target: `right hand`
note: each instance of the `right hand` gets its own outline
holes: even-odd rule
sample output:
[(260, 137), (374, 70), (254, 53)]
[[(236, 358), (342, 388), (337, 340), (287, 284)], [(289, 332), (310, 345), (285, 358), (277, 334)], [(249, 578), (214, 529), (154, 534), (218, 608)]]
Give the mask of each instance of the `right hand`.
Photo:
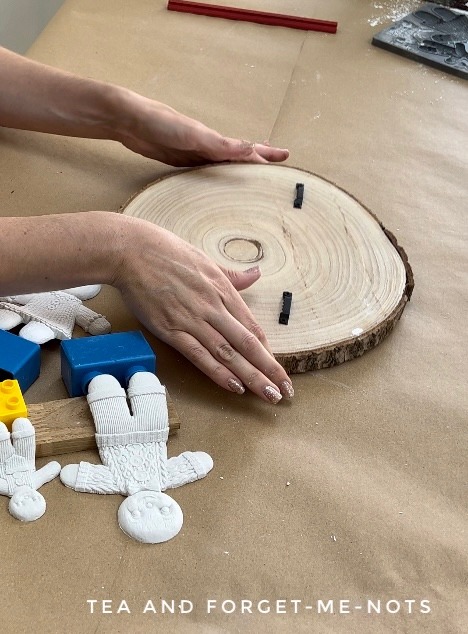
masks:
[(145, 327), (180, 352), (218, 385), (233, 392), (242, 393), (247, 388), (267, 402), (276, 403), (283, 397), (292, 398), (294, 392), (288, 375), (271, 353), (264, 333), (238, 292), (252, 285), (261, 276), (258, 267), (244, 272), (227, 271), (212, 262), (204, 253), (168, 231), (143, 220), (121, 216), (126, 235), (121, 264), (113, 283), (121, 292), (126, 303)]

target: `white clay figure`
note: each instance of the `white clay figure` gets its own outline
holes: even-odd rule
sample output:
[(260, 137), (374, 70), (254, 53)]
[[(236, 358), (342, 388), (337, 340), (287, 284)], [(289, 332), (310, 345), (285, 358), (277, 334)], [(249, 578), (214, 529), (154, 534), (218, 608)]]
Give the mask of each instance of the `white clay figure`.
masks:
[(22, 323), (27, 324), (19, 331), (19, 336), (38, 344), (42, 344), (55, 338), (62, 340), (71, 338), (76, 323), (87, 332), (94, 335), (110, 333), (111, 326), (108, 321), (101, 315), (87, 308), (81, 301), (95, 296), (100, 290), (99, 284), (90, 286), (71, 288), (66, 290), (5, 297), (0, 297), (0, 330), (10, 330)]
[(39, 518), (45, 513), (46, 503), (41, 493), (37, 491), (41, 486), (58, 476), (61, 468), (59, 463), (55, 461), (49, 463), (36, 471), (35, 464), (35, 429), (27, 418), (18, 418), (13, 422), (11, 435), (4, 423), (0, 421), (0, 494), (11, 497), (9, 508), (11, 514), (16, 518), (22, 521), (33, 521)]
[(123, 502), (118, 514), (119, 524), (123, 531), (139, 541), (150, 543), (162, 542), (172, 538), (179, 532), (183, 521), (182, 511), (177, 503), (162, 492), (205, 477), (214, 465), (211, 457), (203, 452), (185, 452), (174, 458), (167, 459), (167, 442), (169, 429), (166, 393), (158, 378), (151, 372), (138, 372), (131, 377), (128, 388), (128, 396), (132, 413), (127, 406), (127, 394), (116, 379), (110, 375), (100, 375), (92, 379), (89, 385), (87, 398), (96, 427), (96, 442), (103, 465), (98, 465), (82, 462), (78, 465), (67, 465), (61, 470), (60, 478), (65, 485), (77, 491), (93, 493), (126, 495), (130, 497)]

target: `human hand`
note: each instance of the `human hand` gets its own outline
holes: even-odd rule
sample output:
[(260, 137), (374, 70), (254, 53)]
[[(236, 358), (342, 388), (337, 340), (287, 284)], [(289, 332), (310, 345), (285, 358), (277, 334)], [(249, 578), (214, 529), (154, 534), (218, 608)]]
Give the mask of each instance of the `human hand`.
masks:
[(285, 161), (289, 155), (288, 150), (271, 147), (269, 143), (253, 143), (223, 136), (203, 124), (180, 113), (168, 106), (136, 94), (127, 92), (124, 101), (127, 114), (124, 118), (126, 124), (116, 130), (117, 139), (128, 148), (142, 155), (177, 167), (198, 165), (225, 161), (263, 163)]
[(266, 401), (276, 404), (282, 397), (291, 398), (294, 393), (290, 379), (284, 369), (273, 357), (264, 333), (238, 292), (252, 285), (261, 276), (258, 267), (242, 272), (227, 271), (216, 265), (201, 251), (171, 233), (144, 220), (123, 216), (121, 220), (125, 228), (126, 240), (122, 253), (122, 260), (112, 283), (121, 290), (124, 299), (139, 320), (162, 340), (177, 349), (219, 386), (241, 395), (246, 387)]

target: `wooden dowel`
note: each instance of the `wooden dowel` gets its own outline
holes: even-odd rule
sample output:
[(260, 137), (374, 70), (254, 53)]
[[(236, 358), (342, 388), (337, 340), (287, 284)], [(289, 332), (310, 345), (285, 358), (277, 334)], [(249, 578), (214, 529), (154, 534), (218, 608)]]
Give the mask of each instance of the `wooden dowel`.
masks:
[(187, 0), (168, 0), (167, 10), (189, 13), (233, 20), (244, 21), (274, 26), (280, 26), (304, 30), (311, 30), (332, 33), (336, 33), (337, 29), (337, 22), (327, 21), (310, 18), (292, 16), (259, 11), (194, 2)]

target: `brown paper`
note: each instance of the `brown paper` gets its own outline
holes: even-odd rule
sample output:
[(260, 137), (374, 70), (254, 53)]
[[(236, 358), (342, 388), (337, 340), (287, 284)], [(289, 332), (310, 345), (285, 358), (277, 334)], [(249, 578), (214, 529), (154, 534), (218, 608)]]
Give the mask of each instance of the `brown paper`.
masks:
[[(419, 2), (365, 2), (296, 0), (298, 14), (339, 21), (337, 35), (291, 30), (166, 12), (164, 0), (68, 0), (28, 53), (33, 58), (77, 73), (116, 82), (167, 103), (230, 136), (270, 142), (291, 149), (289, 164), (318, 173), (350, 192), (371, 209), (406, 248), (415, 276), (415, 290), (398, 326), (382, 344), (359, 359), (334, 368), (294, 377), (295, 400), (273, 407), (252, 396), (231, 395), (215, 386), (178, 354), (149, 335), (157, 353), (161, 377), (167, 385), (182, 423), (179, 433), (168, 442), (170, 456), (188, 449), (209, 451), (216, 466), (206, 479), (172, 492), (186, 515), (182, 532), (169, 543), (149, 547), (132, 541), (119, 530), (115, 516), (122, 498), (74, 493), (57, 480), (41, 488), (49, 508), (38, 522), (25, 526), (8, 515), (6, 498), (2, 498), (1, 620), (3, 632), (133, 633), (154, 632), (462, 632), (466, 630), (467, 532), (466, 488), (467, 404), (466, 376), (467, 228), (467, 82), (371, 46), (372, 34), (390, 23), (393, 9), (419, 7)], [(132, 154), (116, 143), (56, 137), (1, 129), (2, 215), (26, 215), (94, 209), (117, 210), (134, 192), (172, 169)], [(50, 344), (45, 351), (41, 377), (25, 396), (33, 402), (64, 397), (58, 367), (58, 346)], [(139, 327), (114, 290), (106, 289), (91, 303), (109, 318), (115, 330)], [(88, 451), (63, 458), (62, 464), (98, 459), (97, 452)], [(261, 10), (283, 11), (285, 3), (261, 1)], [(175, 613), (161, 613), (161, 599), (178, 604)], [(243, 1), (242, 7), (258, 8), (259, 3)]]

